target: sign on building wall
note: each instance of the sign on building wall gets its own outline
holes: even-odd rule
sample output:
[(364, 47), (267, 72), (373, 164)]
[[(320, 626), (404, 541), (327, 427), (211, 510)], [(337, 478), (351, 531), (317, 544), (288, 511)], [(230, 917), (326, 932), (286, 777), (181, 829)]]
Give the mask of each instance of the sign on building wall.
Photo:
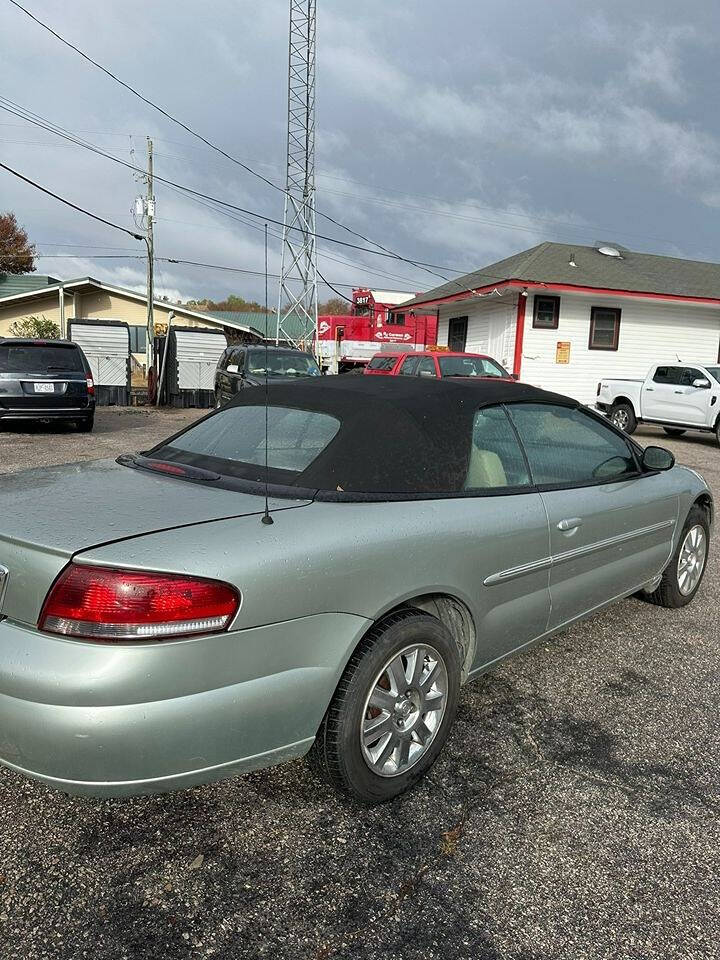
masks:
[(558, 341), (556, 344), (556, 353), (555, 362), (558, 364), (568, 364), (570, 361), (570, 355), (571, 343), (567, 341)]

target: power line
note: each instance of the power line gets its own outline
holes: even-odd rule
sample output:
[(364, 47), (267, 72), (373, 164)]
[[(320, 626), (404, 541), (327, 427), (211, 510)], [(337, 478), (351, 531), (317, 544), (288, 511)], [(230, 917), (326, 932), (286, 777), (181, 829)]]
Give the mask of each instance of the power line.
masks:
[[(461, 274), (467, 272), (463, 269), (414, 260), (397, 253), (357, 234), (362, 239), (381, 249), (375, 250), (315, 232), (314, 237), (330, 243), (361, 251), (367, 254), (397, 260), (426, 271), (447, 283), (457, 282), (434, 271), (444, 270)], [(24, 119), (75, 144), (114, 162), (134, 172), (145, 174), (145, 170), (76, 137), (64, 129), (41, 117), (32, 114)], [(212, 202), (255, 218), (279, 226), (283, 225), (282, 221), (237, 205), (155, 174), (155, 180), (169, 186), (174, 187), (186, 193)], [(14, 115), (24, 117), (22, 114), (0, 102), (0, 108)], [(0, 97), (6, 104), (12, 102)]]
[(140, 241), (144, 241), (144, 237), (89, 211), (58, 195), (5, 164), (0, 161), (0, 167), (26, 183), (32, 186), (69, 207), (95, 220), (122, 232)]
[[(265, 277), (265, 272), (187, 259), (170, 257), (155, 257), (155, 262), (193, 266), (259, 277)], [(107, 260), (115, 260), (119, 259), (145, 261), (145, 256), (134, 254), (130, 255), (126, 254), (85, 255), (67, 254), (51, 254), (35, 253), (37, 259)], [(356, 284), (335, 281), (331, 282), (322, 278), (323, 284), (351, 302), (353, 302), (334, 288), (338, 286), (354, 289)], [(17, 254), (0, 254), (0, 259), (12, 259)], [(269, 273), (268, 277), (279, 280), (279, 274)], [(44, 288), (40, 287), (32, 292), (42, 293)]]
[[(16, 0), (9, 0), (13, 5), (62, 43), (148, 105), (159, 112), (167, 119), (174, 123), (215, 151), (274, 189), (280, 191), (287, 197), (287, 191), (207, 139), (138, 91), (62, 36)], [(456, 282), (451, 279), (435, 273), (428, 264), (410, 260), (392, 251), (387, 247), (369, 238), (332, 217), (318, 210), (317, 215), (321, 216), (341, 229), (387, 253), (421, 268), (446, 282)], [(260, 219), (270, 219), (261, 216)]]
[(317, 274), (321, 281), (335, 293), (340, 297), (350, 303), (354, 305), (354, 301), (350, 298), (349, 298), (339, 290), (333, 284), (326, 280), (321, 272), (318, 267)]

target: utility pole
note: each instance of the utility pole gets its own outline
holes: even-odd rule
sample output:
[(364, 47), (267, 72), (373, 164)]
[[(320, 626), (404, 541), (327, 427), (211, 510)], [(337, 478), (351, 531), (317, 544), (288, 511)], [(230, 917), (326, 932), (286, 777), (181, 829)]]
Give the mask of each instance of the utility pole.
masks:
[(153, 228), (155, 209), (155, 200), (153, 190), (153, 143), (150, 137), (147, 137), (147, 160), (148, 164), (147, 183), (147, 192), (145, 208), (146, 222), (147, 264), (147, 331), (146, 360), (148, 375), (153, 363), (154, 329), (154, 251)]
[(289, 341), (295, 346), (318, 353), (317, 332), (317, 275), (315, 233), (315, 80), (316, 0), (290, 0), (287, 162), (287, 169), (281, 271), (277, 316), (276, 341)]

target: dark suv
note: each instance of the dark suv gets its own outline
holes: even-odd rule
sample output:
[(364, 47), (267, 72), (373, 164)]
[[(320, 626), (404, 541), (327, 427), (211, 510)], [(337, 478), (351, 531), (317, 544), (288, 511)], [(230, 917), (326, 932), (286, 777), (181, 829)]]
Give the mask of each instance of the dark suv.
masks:
[(24, 419), (74, 421), (81, 431), (93, 430), (95, 404), (95, 389), (90, 367), (84, 354), (77, 344), (67, 341), (0, 338), (0, 421)]
[(226, 348), (218, 363), (215, 379), (215, 391), (216, 407), (230, 400), (241, 388), (265, 384), (267, 358), (267, 379), (272, 382), (295, 380), (300, 378), (321, 376), (321, 371), (312, 355), (293, 348), (269, 346), (246, 345), (232, 345)]

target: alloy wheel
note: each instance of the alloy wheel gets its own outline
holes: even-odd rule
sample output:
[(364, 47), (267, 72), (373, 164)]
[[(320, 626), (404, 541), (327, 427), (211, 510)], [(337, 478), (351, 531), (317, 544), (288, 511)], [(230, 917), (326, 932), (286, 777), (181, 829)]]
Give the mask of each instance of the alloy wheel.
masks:
[(626, 430), (629, 422), (629, 418), (627, 412), (623, 409), (618, 409), (612, 414), (611, 421), (615, 426), (624, 431)]
[(447, 668), (441, 655), (433, 646), (415, 643), (392, 656), (377, 675), (366, 700), (360, 726), (360, 741), (364, 760), (374, 773), (384, 777), (394, 777), (405, 773), (425, 755), (440, 729), (447, 704), (448, 688)]
[(678, 588), (683, 595), (687, 596), (695, 590), (700, 580), (705, 564), (707, 553), (707, 540), (705, 530), (699, 523), (689, 529), (684, 539), (678, 556), (677, 573)]

